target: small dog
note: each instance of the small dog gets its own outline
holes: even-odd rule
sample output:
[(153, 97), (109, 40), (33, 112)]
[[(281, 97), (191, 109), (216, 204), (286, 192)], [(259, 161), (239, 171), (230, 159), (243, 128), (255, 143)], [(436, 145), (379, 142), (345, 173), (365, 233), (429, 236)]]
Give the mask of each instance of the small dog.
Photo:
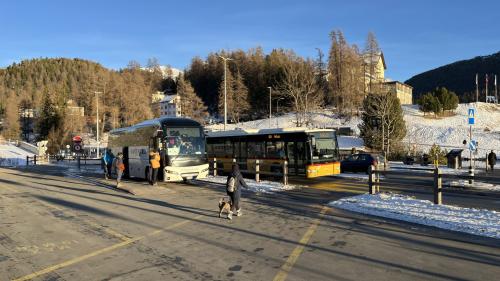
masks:
[(230, 201), (226, 201), (226, 199), (225, 198), (221, 198), (218, 205), (219, 207), (219, 217), (220, 219), (221, 215), (224, 211), (228, 213), (229, 214), (231, 210), (232, 205)]

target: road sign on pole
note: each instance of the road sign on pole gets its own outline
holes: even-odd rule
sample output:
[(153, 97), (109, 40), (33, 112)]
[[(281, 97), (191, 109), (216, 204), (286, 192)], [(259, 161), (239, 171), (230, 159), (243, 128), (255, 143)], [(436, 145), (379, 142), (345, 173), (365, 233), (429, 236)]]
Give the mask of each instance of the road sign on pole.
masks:
[(475, 140), (471, 140), (469, 144), (469, 149), (472, 151), (476, 151), (477, 149), (477, 142)]
[(469, 108), (468, 111), (468, 124), (470, 125), (474, 125), (475, 121), (475, 112), (474, 108)]

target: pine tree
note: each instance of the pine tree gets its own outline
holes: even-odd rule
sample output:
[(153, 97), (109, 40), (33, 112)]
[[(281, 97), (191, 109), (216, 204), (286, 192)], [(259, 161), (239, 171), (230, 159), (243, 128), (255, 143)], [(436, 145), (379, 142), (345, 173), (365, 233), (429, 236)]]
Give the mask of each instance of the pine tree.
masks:
[(230, 109), (230, 113), (231, 118), (234, 123), (239, 123), (241, 118), (246, 118), (250, 109), (249, 99), (248, 94), (248, 88), (245, 86), (243, 78), (239, 70), (236, 77), (233, 81), (232, 86), (233, 89), (231, 99), (232, 108)]
[(386, 94), (369, 94), (363, 102), (363, 107), (364, 111), (362, 117), (362, 122), (359, 126), (360, 130), (360, 134), (367, 146), (374, 149), (381, 149), (387, 157), (390, 153), (390, 147), (395, 145), (405, 137), (406, 133), (406, 127), (400, 102), (396, 95), (392, 93), (388, 93)]
[(6, 102), (5, 113), (2, 130), (2, 135), (7, 139), (11, 139), (15, 140), (19, 139), (20, 135), (20, 130), (19, 115), (18, 104), (17, 99), (15, 95), (10, 95)]
[(189, 117), (203, 124), (204, 124), (209, 114), (207, 108), (199, 96), (197, 96), (190, 82), (184, 79), (182, 75), (177, 78), (177, 93), (180, 97), (181, 105), (181, 116)]
[(329, 75), (330, 103), (334, 104), (339, 112), (347, 114), (351, 114), (360, 107), (364, 96), (364, 75), (362, 58), (356, 45), (350, 46), (346, 41), (342, 32), (339, 30), (330, 33), (331, 41), (331, 45), (328, 65)]
[(52, 95), (47, 92), (44, 96), (43, 103), (39, 115), (36, 128), (40, 140), (46, 139), (51, 129), (58, 129), (60, 125), (61, 121), (61, 117), (59, 112), (56, 107), (52, 99)]

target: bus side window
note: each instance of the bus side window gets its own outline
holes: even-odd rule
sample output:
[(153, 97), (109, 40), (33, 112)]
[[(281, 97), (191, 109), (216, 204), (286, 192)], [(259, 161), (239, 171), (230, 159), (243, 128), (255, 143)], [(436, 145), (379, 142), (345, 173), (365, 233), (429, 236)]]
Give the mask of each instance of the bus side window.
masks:
[(264, 142), (248, 142), (247, 147), (248, 154), (248, 158), (251, 158), (260, 159), (264, 158)]
[(246, 159), (247, 157), (247, 143), (244, 141), (240, 143), (240, 156), (242, 159)]
[(232, 158), (233, 156), (233, 146), (230, 140), (227, 140), (225, 143), (225, 157)]
[(206, 149), (207, 147), (207, 153), (208, 157), (213, 157), (215, 156), (214, 151), (214, 145), (212, 144), (207, 144)]
[(234, 148), (234, 156), (235, 158), (239, 158), (241, 157), (240, 148), (240, 144), (242, 143), (238, 142), (234, 142), (233, 144)]
[(247, 145), (247, 157), (250, 158), (256, 158), (255, 147), (255, 142), (248, 142)]
[(214, 156), (217, 157), (223, 157), (225, 156), (225, 152), (224, 143), (219, 141), (220, 142), (216, 142), (213, 144)]
[(276, 158), (280, 159), (284, 158), (285, 154), (284, 153), (284, 147), (283, 142), (279, 141), (278, 142), (272, 141), (267, 141), (266, 144), (266, 152), (267, 158)]

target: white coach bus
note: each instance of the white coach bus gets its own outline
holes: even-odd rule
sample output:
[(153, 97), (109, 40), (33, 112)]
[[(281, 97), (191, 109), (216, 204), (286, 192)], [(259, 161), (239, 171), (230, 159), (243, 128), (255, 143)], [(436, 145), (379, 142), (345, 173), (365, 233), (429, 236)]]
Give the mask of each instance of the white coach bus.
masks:
[(149, 175), (149, 152), (153, 150), (159, 151), (161, 156), (161, 165), (159, 173), (159, 180), (164, 181), (184, 181), (192, 179), (203, 178), (207, 177), (209, 168), (205, 147), (205, 139), (203, 126), (199, 123), (193, 120), (186, 118), (182, 118), (165, 117), (145, 121), (132, 126), (113, 130), (109, 133), (108, 146), (115, 156), (121, 151), (124, 156), (125, 172), (124, 177), (142, 178), (147, 179)]

